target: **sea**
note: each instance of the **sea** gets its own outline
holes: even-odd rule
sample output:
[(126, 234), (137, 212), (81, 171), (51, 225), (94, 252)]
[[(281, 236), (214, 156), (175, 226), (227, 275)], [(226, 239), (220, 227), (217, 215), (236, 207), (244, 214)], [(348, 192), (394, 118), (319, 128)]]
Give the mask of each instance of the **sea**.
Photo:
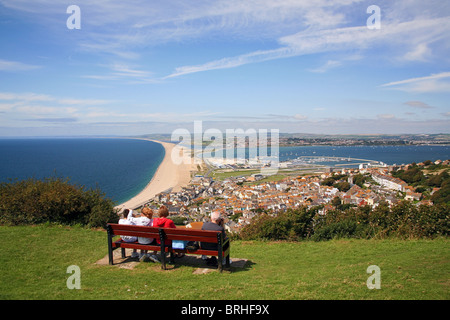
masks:
[(0, 182), (8, 182), (30, 178), (43, 179), (49, 177), (56, 177), (67, 179), (73, 184), (82, 185), (88, 188), (98, 188), (117, 204), (123, 203), (138, 194), (150, 181), (165, 156), (165, 150), (161, 144), (150, 141), (133, 139), (105, 138), (79, 139), (0, 139)]
[[(165, 152), (161, 144), (145, 140), (118, 138), (99, 138), (45, 139), (36, 138), (32, 139), (0, 139), (0, 182), (8, 182), (30, 178), (43, 179), (47, 177), (58, 177), (68, 179), (71, 183), (84, 186), (88, 188), (98, 188), (118, 204), (125, 202), (139, 193), (149, 182), (164, 158)], [(389, 165), (398, 164), (416, 163), (428, 160), (443, 160), (450, 159), (450, 146), (426, 145), (419, 146), (317, 146), (279, 147), (279, 161), (288, 161), (301, 157), (340, 157), (344, 159), (352, 158), (379, 161)]]
[[(413, 163), (419, 163), (428, 160), (434, 161), (439, 160), (445, 160), (450, 159), (450, 145), (411, 145), (405, 146), (400, 146), (312, 146), (290, 147), (279, 147), (279, 161), (289, 161), (301, 157), (337, 157), (342, 158), (341, 164), (345, 164), (346, 160), (350, 158), (352, 163), (370, 162), (365, 160), (369, 160), (378, 162), (382, 162), (388, 165), (397, 165)], [(328, 164), (333, 165), (333, 163), (325, 161), (321, 164)], [(317, 163), (321, 163), (319, 159)]]

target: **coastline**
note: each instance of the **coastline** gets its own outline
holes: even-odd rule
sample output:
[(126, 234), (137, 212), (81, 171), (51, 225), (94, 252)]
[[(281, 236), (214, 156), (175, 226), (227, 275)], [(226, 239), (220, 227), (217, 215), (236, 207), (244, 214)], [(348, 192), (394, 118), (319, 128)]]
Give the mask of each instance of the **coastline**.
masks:
[[(197, 170), (191, 158), (189, 153), (185, 152), (185, 149), (181, 149), (183, 159), (186, 159), (181, 164), (177, 164), (172, 161), (172, 152), (176, 144), (143, 138), (135, 138), (141, 140), (145, 140), (155, 142), (161, 144), (164, 148), (165, 154), (163, 159), (157, 170), (151, 180), (141, 192), (132, 198), (125, 202), (116, 206), (115, 208), (121, 210), (126, 208), (135, 209), (147, 202), (156, 195), (162, 192), (170, 189), (175, 192), (181, 190), (181, 188), (189, 184), (191, 177), (191, 171)], [(189, 160), (185, 158), (189, 156)]]

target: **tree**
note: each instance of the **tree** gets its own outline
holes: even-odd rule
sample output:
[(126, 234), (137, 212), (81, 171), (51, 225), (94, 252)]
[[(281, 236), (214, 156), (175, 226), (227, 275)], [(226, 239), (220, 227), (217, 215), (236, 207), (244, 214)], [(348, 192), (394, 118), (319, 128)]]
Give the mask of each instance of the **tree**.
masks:
[(360, 174), (355, 175), (353, 178), (353, 183), (357, 185), (362, 188), (364, 183), (365, 183), (366, 179), (367, 178), (363, 175), (359, 173)]
[(341, 199), (337, 196), (335, 196), (331, 202), (332, 205), (336, 207), (340, 206), (341, 204)]
[(346, 181), (343, 181), (335, 184), (334, 183), (334, 187), (335, 187), (340, 190), (339, 191), (343, 192), (347, 192), (351, 187), (350, 183)]

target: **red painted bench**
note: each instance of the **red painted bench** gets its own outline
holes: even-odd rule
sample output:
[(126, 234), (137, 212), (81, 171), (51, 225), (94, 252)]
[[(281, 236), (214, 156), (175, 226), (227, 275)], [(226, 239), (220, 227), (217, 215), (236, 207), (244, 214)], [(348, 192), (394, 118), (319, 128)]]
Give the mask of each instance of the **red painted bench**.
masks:
[[(107, 224), (108, 242), (108, 248), (109, 264), (113, 265), (113, 251), (121, 247), (122, 253), (122, 257), (125, 258), (125, 248), (141, 250), (156, 251), (161, 252), (161, 268), (166, 270), (166, 253), (170, 253), (170, 263), (174, 263), (174, 257), (175, 253), (180, 253), (202, 255), (213, 256), (217, 257), (219, 271), (223, 272), (223, 260), (225, 257), (225, 267), (230, 268), (230, 240), (223, 238), (223, 233), (219, 231), (211, 231), (181, 228), (160, 228), (144, 226), (138, 226), (115, 224)], [(217, 250), (207, 250), (199, 248), (195, 250), (181, 249), (174, 249), (171, 244), (173, 240), (177, 240), (198, 242), (217, 243)], [(160, 245), (152, 245), (140, 244), (137, 242), (124, 242), (121, 238), (114, 240), (114, 236), (130, 236), (150, 238), (154, 238), (160, 241)]]

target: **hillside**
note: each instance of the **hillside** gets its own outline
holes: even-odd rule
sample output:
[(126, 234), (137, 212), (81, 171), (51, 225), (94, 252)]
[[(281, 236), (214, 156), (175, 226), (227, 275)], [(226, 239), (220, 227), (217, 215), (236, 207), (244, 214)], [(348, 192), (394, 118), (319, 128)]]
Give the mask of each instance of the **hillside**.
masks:
[[(95, 262), (107, 254), (106, 231), (74, 227), (41, 225), (34, 226), (0, 227), (0, 235), (3, 240), (0, 261), (0, 300), (19, 299), (31, 300), (42, 299), (58, 300), (75, 299), (88, 300), (95, 299), (118, 300), (208, 300), (212, 299), (251, 300), (295, 300), (302, 299), (323, 300), (376, 299), (401, 300), (405, 299), (422, 300), (448, 300), (450, 296), (448, 277), (450, 257), (448, 249), (449, 241), (445, 239), (427, 240), (336, 240), (321, 242), (304, 241), (296, 242), (232, 241), (232, 257), (249, 259), (245, 268), (236, 268), (224, 273), (193, 274), (196, 268), (191, 266), (175, 265), (170, 270), (162, 271), (159, 265), (151, 263), (140, 263), (132, 270), (106, 265), (96, 265)], [(369, 276), (366, 269), (372, 265), (378, 266), (381, 271), (381, 289), (368, 290), (367, 283)], [(81, 272), (81, 289), (69, 290), (66, 285), (69, 275), (67, 267), (77, 265)]]

